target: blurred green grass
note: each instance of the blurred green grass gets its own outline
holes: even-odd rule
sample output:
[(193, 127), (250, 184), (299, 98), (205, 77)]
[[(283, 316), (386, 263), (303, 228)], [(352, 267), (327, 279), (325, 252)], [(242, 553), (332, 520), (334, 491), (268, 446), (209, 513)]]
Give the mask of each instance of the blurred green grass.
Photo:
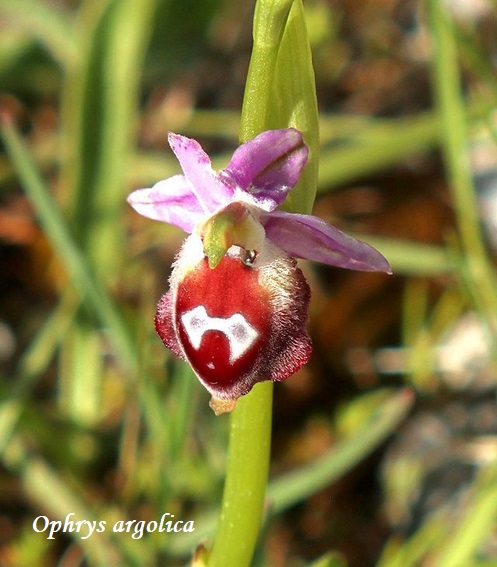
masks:
[[(2, 367), (0, 389), (0, 496), (14, 487), (14, 496), (0, 498), (0, 515), (6, 536), (0, 536), (0, 563), (15, 566), (84, 564), (93, 565), (183, 565), (196, 545), (214, 530), (224, 476), (227, 422), (210, 414), (204, 394), (189, 370), (166, 353), (153, 334), (154, 303), (165, 287), (168, 268), (181, 237), (175, 230), (138, 220), (126, 207), (125, 198), (130, 189), (147, 185), (178, 171), (163, 142), (168, 127), (207, 140), (216, 154), (215, 165), (225, 164), (238, 136), (239, 100), (231, 91), (223, 65), (236, 56), (240, 98), (248, 53), (242, 30), (250, 26), (250, 16), (243, 2), (189, 0), (188, 5), (168, 1), (115, 0), (62, 3), (0, 0), (2, 23), (0, 58), (2, 136), (5, 152), (0, 161), (1, 203), (9, 215), (8, 202), (25, 192), (40, 230), (35, 239), (49, 245), (24, 244), (52, 271), (35, 272), (31, 285), (37, 289), (38, 302), (8, 310), (9, 296), (1, 299), (17, 339), (17, 349)], [(307, 555), (304, 527), (294, 526), (284, 511), (311, 504), (319, 493), (359, 466), (374, 451), (385, 450), (413, 403), (405, 385), (418, 395), (418, 405), (441, 403), (447, 393), (435, 365), (436, 348), (463, 312), (474, 312), (495, 346), (496, 291), (493, 259), (481, 229), (468, 153), (476, 131), (489, 130), (497, 96), (490, 58), (475, 21), (473, 29), (433, 0), (424, 12), (419, 4), (419, 36), (428, 42), (432, 106), (419, 105), (414, 112), (383, 113), (374, 110), (360, 114), (323, 100), (319, 195), (323, 201), (401, 166), (415, 171), (418, 157), (443, 154), (454, 221), (440, 228), (440, 241), (411, 240), (387, 218), (388, 230), (361, 231), (361, 236), (378, 247), (391, 261), (403, 298), (393, 328), (399, 330), (393, 346), (406, 353), (404, 366), (389, 389), (377, 374), (370, 388), (358, 387), (325, 409), (308, 405), (300, 422), (302, 431), (318, 415), (324, 417), (328, 440), (320, 455), (283, 474), (284, 464), (276, 461), (268, 493), (267, 529), (256, 565), (304, 565), (316, 558), (323, 542)], [(377, 565), (491, 565), (491, 541), (497, 515), (494, 449), (469, 484), (463, 516), (454, 518), (447, 507), (424, 519), (411, 532), (398, 535), (395, 524), (380, 531), (384, 539), (360, 561), (334, 538), (325, 549), (339, 548), (349, 565)], [(32, 530), (31, 523), (39, 514), (62, 520), (73, 511), (79, 519), (106, 520), (108, 526), (121, 519), (158, 520), (166, 510), (178, 518), (196, 520), (193, 534), (145, 534), (140, 540), (108, 529), (83, 541), (76, 533), (51, 541)], [(318, 0), (306, 3), (317, 71), (318, 94), (326, 92), (351, 57), (342, 20), (356, 17)], [(390, 26), (395, 14), (381, 12), (369, 21), (373, 46), (368, 63), (374, 69), (374, 47), (382, 46), (375, 25)], [(363, 517), (348, 516), (347, 532), (358, 534)], [(326, 378), (325, 357), (306, 371), (319, 383), (320, 364)], [(282, 547), (287, 537), (296, 539), (289, 550), (272, 551), (272, 541)], [(488, 360), (491, 376), (490, 394), (496, 395), (493, 356)], [(402, 484), (395, 467), (385, 483)], [(229, 30), (229, 37), (216, 52), (213, 48)], [(390, 303), (388, 287), (379, 301)], [(290, 428), (288, 439), (304, 433)], [(397, 59), (395, 51), (377, 57)], [(327, 564), (341, 564), (333, 555)]]

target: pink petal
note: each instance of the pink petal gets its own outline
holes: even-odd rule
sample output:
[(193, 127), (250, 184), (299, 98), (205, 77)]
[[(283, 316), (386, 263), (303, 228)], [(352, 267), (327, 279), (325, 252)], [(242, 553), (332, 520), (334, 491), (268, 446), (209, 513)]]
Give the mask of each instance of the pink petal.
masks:
[(265, 228), (267, 238), (291, 256), (307, 259), (326, 264), (359, 271), (378, 271), (392, 273), (389, 263), (375, 248), (364, 242), (354, 239), (317, 217), (309, 215), (287, 213), (282, 211), (275, 211), (260, 218)]
[(235, 151), (229, 164), (220, 174), (224, 174), (243, 191), (249, 193), (255, 200), (257, 205), (267, 211), (272, 211), (284, 201), (288, 193), (296, 184), (307, 161), (308, 155), (308, 149), (303, 140), (302, 133), (295, 129), (270, 130), (262, 133), (252, 140), (243, 144)]
[(204, 212), (196, 196), (183, 175), (177, 175), (170, 178), (160, 181), (151, 188), (136, 190), (129, 195), (127, 200), (138, 213), (149, 218), (172, 224), (190, 233), (198, 222), (204, 217)]
[(185, 177), (191, 186), (191, 191), (196, 195), (197, 199), (204, 211), (204, 214), (211, 214), (223, 206), (229, 203), (235, 190), (228, 184), (224, 183), (211, 167), (210, 159), (197, 141), (177, 134), (169, 133), (168, 138), (169, 143), (172, 149), (179, 161), (184, 173)]

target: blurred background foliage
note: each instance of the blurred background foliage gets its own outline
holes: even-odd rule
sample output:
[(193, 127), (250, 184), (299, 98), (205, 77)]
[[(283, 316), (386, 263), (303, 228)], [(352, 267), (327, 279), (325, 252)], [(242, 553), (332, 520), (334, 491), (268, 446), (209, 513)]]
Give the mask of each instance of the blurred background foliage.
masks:
[[(222, 490), (227, 440), (227, 417), (215, 418), (207, 405), (208, 397), (187, 368), (167, 353), (153, 331), (154, 304), (166, 288), (170, 265), (184, 236), (177, 229), (140, 218), (125, 203), (127, 193), (177, 172), (177, 165), (165, 143), (168, 130), (198, 137), (221, 168), (237, 144), (239, 114), (251, 47), (253, 3), (237, 0), (0, 0), (0, 110), (3, 146), (0, 161), (0, 564), (5, 566), (184, 565), (199, 542), (213, 533)], [(391, 260), (395, 276), (347, 272), (301, 262), (313, 288), (310, 328), (316, 349), (311, 363), (296, 376), (276, 387), (272, 463), (267, 520), (254, 566), (348, 565), (352, 567), (427, 565), (440, 567), (497, 565), (497, 488), (496, 329), (497, 287), (493, 285), (497, 229), (496, 72), (497, 6), (493, 0), (429, 1), (405, 0), (306, 0), (305, 7), (314, 60), (321, 117), (321, 161), (316, 214), (374, 244)], [(106, 520), (107, 530), (83, 540), (78, 533), (59, 534), (51, 541), (31, 527), (37, 515), (62, 520), (71, 512), (77, 520)], [(195, 522), (195, 533), (145, 533), (141, 540), (110, 529), (117, 520), (158, 521), (164, 512)]]

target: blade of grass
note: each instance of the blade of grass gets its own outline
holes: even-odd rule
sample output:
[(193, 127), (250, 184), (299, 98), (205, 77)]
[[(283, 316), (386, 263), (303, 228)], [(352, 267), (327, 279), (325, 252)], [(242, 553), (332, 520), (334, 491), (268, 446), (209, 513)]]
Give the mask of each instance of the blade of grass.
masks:
[[(77, 185), (78, 203), (84, 207), (76, 212), (78, 219), (87, 208), (95, 213), (89, 223), (85, 223), (88, 256), (95, 266), (97, 273), (115, 274), (114, 270), (119, 269), (120, 252), (124, 236), (122, 223), (118, 223), (119, 217), (126, 205), (125, 198), (127, 191), (125, 180), (126, 167), (132, 148), (132, 143), (138, 121), (137, 113), (139, 80), (153, 12), (157, 0), (122, 0), (112, 4), (109, 12), (102, 21), (104, 38), (101, 52), (96, 50), (90, 62), (92, 68), (84, 88), (90, 98), (100, 97), (99, 106), (100, 112), (95, 116), (90, 116), (91, 106), (85, 106), (82, 123), (85, 130), (82, 135), (88, 145), (83, 146), (81, 158), (84, 169)], [(98, 148), (90, 148), (97, 141)], [(90, 162), (89, 155), (97, 158)], [(101, 59), (101, 66), (96, 62)]]
[(476, 194), (472, 181), (467, 144), (468, 144), (465, 104), (462, 95), (454, 28), (449, 18), (445, 5), (439, 0), (430, 0), (427, 5), (433, 43), (432, 71), (435, 99), (440, 117), (443, 137), (443, 149), (448, 177), (453, 194), (466, 273), (468, 277), (469, 290), (478, 309), (486, 321), (495, 340), (497, 340), (497, 283), (485, 245), (479, 221), (479, 214)]
[[(61, 186), (66, 188), (75, 236), (95, 274), (104, 282), (117, 282), (123, 257), (120, 252), (124, 236), (124, 224), (120, 222), (120, 216), (125, 206), (125, 173), (136, 123), (138, 88), (150, 20), (155, 6), (155, 0), (123, 0), (101, 3), (87, 2), (83, 4), (76, 27), (82, 55), (80, 65), (72, 67), (66, 74), (63, 101), (62, 138), (67, 143), (61, 176)], [(78, 315), (62, 350), (64, 354), (59, 375), (61, 395), (59, 399), (61, 410), (83, 424), (96, 423), (101, 415), (101, 391), (106, 369), (102, 362), (102, 337), (95, 332), (94, 320), (81, 311)]]
[(105, 368), (104, 358), (102, 354), (102, 337), (95, 327), (93, 319), (84, 318), (80, 311), (64, 339), (59, 358), (59, 368), (58, 401), (61, 414), (84, 426), (91, 426), (97, 423), (101, 416), (101, 397), (102, 379)]
[(63, 295), (59, 304), (51, 315), (47, 319), (21, 358), (15, 372), (15, 382), (12, 388), (4, 393), (0, 407), (0, 454), (14, 432), (20, 416), (23, 410), (25, 399), (36, 382), (36, 378), (44, 372), (53, 356), (58, 345), (72, 323), (74, 315), (80, 303), (72, 287)]
[[(389, 436), (406, 416), (413, 402), (412, 391), (404, 390), (381, 401), (355, 431), (342, 440), (318, 461), (302, 467), (269, 482), (267, 493), (267, 513), (270, 518), (301, 502), (338, 479), (354, 467)], [(177, 554), (184, 554), (203, 539), (209, 537), (215, 529), (215, 512), (196, 521), (196, 531), (192, 534), (182, 534), (168, 545), (168, 549)]]
[(317, 560), (308, 565), (311, 567), (346, 567), (347, 565), (345, 559), (338, 554), (332, 553), (334, 552), (330, 552), (325, 555)]
[(421, 526), (406, 542), (399, 542), (397, 538), (393, 538), (388, 542), (378, 562), (377, 567), (419, 567), (425, 557), (432, 549), (436, 549), (447, 538), (447, 525), (446, 510), (431, 517), (425, 522)]
[(354, 465), (359, 462), (391, 432), (406, 415), (413, 402), (413, 396), (411, 391), (407, 389), (393, 395), (388, 400), (382, 401), (365, 422), (361, 424), (361, 431), (350, 439), (337, 444), (328, 454), (304, 467), (285, 475), (270, 483), (268, 494), (268, 502), (273, 514), (279, 513), (335, 481)]
[(64, 150), (60, 182), (67, 192), (66, 198), (76, 237), (93, 265), (93, 269), (105, 279), (117, 278), (123, 230), (119, 217), (126, 205), (125, 198), (127, 190), (125, 176), (137, 122), (137, 103), (139, 82), (149, 26), (156, 0), (125, 0), (121, 2), (85, 3), (79, 15), (77, 28), (82, 54), (82, 63), (70, 70), (64, 85), (61, 134)]
[(393, 270), (397, 274), (404, 274), (414, 276), (433, 276), (451, 272), (457, 268), (457, 264), (453, 256), (450, 252), (439, 246), (423, 244), (418, 242), (411, 242), (361, 234), (362, 235), (353, 235), (364, 240), (379, 250), (388, 258)]
[(59, 63), (63, 68), (73, 64), (78, 58), (78, 50), (71, 19), (54, 5), (36, 0), (0, 0), (0, 14), (19, 29), (23, 29), (39, 40)]
[[(399, 163), (413, 155), (424, 153), (441, 145), (444, 139), (443, 123), (437, 112), (427, 112), (410, 117), (384, 120), (372, 119), (363, 119), (360, 123), (356, 123), (355, 131), (349, 131), (347, 140), (337, 147), (321, 149), (318, 192), (323, 192), (378, 172)], [(468, 120), (475, 120), (485, 117), (496, 103), (488, 97), (476, 97), (460, 110), (466, 114)], [(329, 131), (333, 126), (326, 123), (326, 116), (322, 128)], [(352, 125), (355, 117), (350, 117)], [(345, 129), (342, 123), (341, 129)]]
[(89, 559), (92, 566), (101, 567), (118, 564), (140, 567), (144, 565), (152, 565), (152, 551), (144, 542), (126, 537), (120, 533), (114, 534), (112, 528), (115, 521), (126, 519), (126, 514), (117, 508), (100, 510), (98, 515), (82, 495), (41, 457), (33, 454), (32, 450), (28, 448), (21, 434), (16, 434), (10, 441), (1, 455), (4, 466), (19, 477), (24, 491), (28, 498), (48, 516), (50, 520), (57, 520), (63, 523), (68, 514), (71, 521), (83, 520), (96, 521), (96, 527), (101, 520), (106, 522), (105, 529), (102, 533), (94, 533), (84, 540), (77, 531), (67, 533), (75, 538), (75, 542), (83, 548)]
[(474, 498), (456, 529), (452, 532), (452, 536), (436, 547), (435, 558), (431, 564), (435, 567), (465, 567), (475, 560), (479, 545), (485, 541), (493, 537), (497, 516), (497, 468), (495, 465), (482, 471), (479, 477), (474, 484)]
[(436, 146), (439, 136), (440, 124), (432, 113), (411, 118), (393, 120), (392, 127), (394, 131), (389, 132), (385, 125), (378, 126), (374, 121), (357, 132), (349, 142), (337, 147), (328, 149), (324, 148), (321, 153), (319, 176), (319, 191), (325, 191), (379, 171), (395, 164), (410, 155), (426, 151)]
[[(497, 469), (494, 464), (481, 471), (474, 485), (472, 498), (466, 502), (466, 512), (460, 516), (460, 522), (454, 527), (454, 512), (449, 508), (443, 508), (434, 512), (407, 541), (401, 543), (393, 538), (386, 546), (377, 567), (414, 567), (425, 563), (437, 567), (463, 567), (481, 564), (477, 560), (477, 550), (479, 545), (492, 536), (492, 532), (497, 516)], [(451, 526), (451, 537), (447, 538), (448, 526)]]
[[(24, 490), (27, 496), (53, 518), (63, 521), (67, 514), (74, 513), (78, 519), (97, 520), (94, 515), (76, 496), (63, 480), (47, 464), (42, 458), (31, 455), (26, 449), (20, 435), (16, 435), (8, 444), (2, 454), (2, 460), (7, 469), (19, 476)], [(104, 567), (108, 565), (113, 552), (109, 541), (104, 541), (102, 534), (96, 534), (97, 537), (92, 537), (82, 540), (78, 534), (78, 539), (94, 566)], [(41, 537), (47, 537), (47, 534), (40, 534)]]
[(53, 197), (39, 174), (27, 149), (18, 131), (8, 118), (3, 119), (0, 128), (0, 132), (8, 153), (14, 164), (18, 173), (20, 181), (34, 206), (44, 230), (51, 243), (54, 250), (61, 260), (67, 270), (73, 284), (84, 300), (89, 302), (96, 315), (107, 330), (114, 345), (120, 361), (132, 371), (137, 369), (137, 353), (127, 327), (108, 294), (95, 277), (86, 260), (75, 243), (58, 207)]

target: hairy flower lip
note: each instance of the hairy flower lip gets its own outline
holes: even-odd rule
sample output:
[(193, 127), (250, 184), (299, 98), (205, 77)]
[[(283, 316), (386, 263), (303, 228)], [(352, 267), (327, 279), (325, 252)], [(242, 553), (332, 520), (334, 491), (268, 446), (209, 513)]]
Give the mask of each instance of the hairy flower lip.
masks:
[(160, 299), (155, 320), (156, 330), (164, 343), (174, 354), (189, 362), (198, 378), (214, 399), (228, 402), (248, 393), (256, 383), (264, 380), (279, 381), (287, 379), (309, 360), (312, 350), (311, 342), (307, 330), (308, 306), (310, 299), (310, 289), (295, 260), (284, 255), (274, 245), (267, 245), (249, 268), (241, 262), (239, 247), (232, 247), (217, 268), (212, 270), (207, 266), (199, 236), (193, 233), (186, 240), (176, 260), (170, 280), (170, 290)]

